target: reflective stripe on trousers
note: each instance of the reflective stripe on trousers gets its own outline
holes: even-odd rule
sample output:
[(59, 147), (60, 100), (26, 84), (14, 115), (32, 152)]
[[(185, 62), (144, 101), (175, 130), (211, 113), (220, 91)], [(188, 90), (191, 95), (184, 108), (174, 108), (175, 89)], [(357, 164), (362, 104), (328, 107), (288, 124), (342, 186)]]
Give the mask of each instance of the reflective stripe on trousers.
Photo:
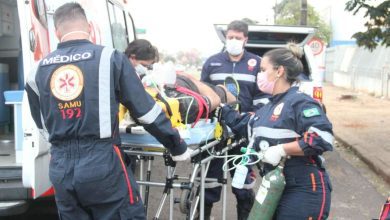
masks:
[(113, 147), (110, 140), (71, 140), (55, 146), (52, 146), (49, 176), (55, 190), (55, 197), (59, 214), (61, 219), (78, 219), (82, 220), (87, 219), (145, 219), (144, 209), (139, 194), (137, 184), (129, 168), (124, 165), (121, 161), (121, 155), (117, 153), (118, 149)]

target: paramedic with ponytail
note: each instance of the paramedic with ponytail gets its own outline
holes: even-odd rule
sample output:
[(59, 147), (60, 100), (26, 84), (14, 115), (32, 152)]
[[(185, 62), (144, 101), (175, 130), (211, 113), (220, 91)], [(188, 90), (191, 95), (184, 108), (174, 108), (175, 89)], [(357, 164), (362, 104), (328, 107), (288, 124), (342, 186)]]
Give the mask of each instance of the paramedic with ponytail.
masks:
[(131, 110), (131, 115), (141, 123), (147, 131), (157, 138), (163, 145), (169, 148), (173, 160), (177, 161), (189, 159), (190, 153), (185, 142), (181, 139), (177, 130), (173, 129), (170, 122), (157, 104), (145, 91), (134, 69), (124, 54), (111, 48), (92, 44), (89, 40), (90, 27), (83, 9), (79, 3), (66, 3), (56, 10), (54, 16), (54, 24), (59, 42), (57, 49), (43, 58), (31, 72), (26, 84), (26, 90), (32, 116), (40, 132), (47, 137), (51, 145), (50, 151), (51, 155), (49, 170), (49, 176), (55, 191), (55, 198), (58, 210), (59, 218), (63, 220), (120, 219), (133, 219), (141, 220), (146, 219), (143, 205), (139, 195), (137, 184), (130, 169), (125, 165), (120, 148), (120, 140), (118, 129), (118, 114), (119, 102)]
[(297, 79), (303, 68), (300, 58), (302, 54), (299, 47), (294, 44), (288, 44), (287, 49), (282, 48), (269, 51), (264, 55), (261, 64), (261, 71), (258, 75), (257, 85), (264, 92), (272, 95), (270, 102), (253, 114), (240, 114), (227, 105), (220, 109), (221, 116), (237, 135), (249, 137), (254, 133), (254, 147), (264, 152), (264, 173), (268, 172), (278, 165), (282, 158), (286, 157), (284, 172), (286, 185), (274, 216), (278, 220), (303, 219), (327, 219), (329, 214), (331, 199), (331, 185), (329, 177), (325, 169), (321, 155), (326, 151), (331, 151), (333, 147), (333, 135), (332, 126), (322, 109), (319, 103), (307, 95), (299, 91)]

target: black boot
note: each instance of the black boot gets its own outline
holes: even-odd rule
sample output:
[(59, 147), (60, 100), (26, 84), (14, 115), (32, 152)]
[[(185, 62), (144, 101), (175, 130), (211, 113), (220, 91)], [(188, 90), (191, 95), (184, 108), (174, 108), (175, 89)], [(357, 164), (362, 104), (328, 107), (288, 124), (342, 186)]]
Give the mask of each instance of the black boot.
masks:
[(237, 199), (237, 207), (236, 205), (237, 211), (237, 219), (240, 220), (247, 220), (255, 199), (255, 194), (252, 189), (250, 195), (247, 199), (243, 200), (241, 200)]
[[(213, 205), (212, 203), (210, 204), (205, 204), (204, 207), (204, 220), (210, 220), (210, 218), (211, 214)], [(195, 215), (194, 220), (199, 220), (200, 218), (200, 205), (198, 205), (196, 216)]]

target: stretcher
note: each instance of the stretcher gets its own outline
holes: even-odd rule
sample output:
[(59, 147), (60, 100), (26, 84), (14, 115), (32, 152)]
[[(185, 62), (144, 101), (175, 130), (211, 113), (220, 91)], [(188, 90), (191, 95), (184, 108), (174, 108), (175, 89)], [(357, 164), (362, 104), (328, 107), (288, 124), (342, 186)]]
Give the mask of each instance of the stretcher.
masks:
[[(179, 131), (182, 137), (193, 151), (191, 155), (191, 163), (193, 167), (190, 174), (186, 176), (181, 176), (175, 175), (176, 169), (176, 164), (162, 144), (159, 143), (155, 138), (140, 127), (134, 129), (129, 133), (122, 133), (121, 138), (125, 153), (129, 155), (135, 155), (140, 158), (138, 183), (140, 186), (140, 193), (145, 205), (145, 210), (147, 214), (149, 195), (149, 187), (164, 187), (163, 194), (160, 200), (159, 206), (154, 215), (153, 219), (159, 219), (161, 214), (162, 209), (169, 196), (169, 219), (173, 219), (173, 207), (175, 203), (179, 203), (181, 212), (186, 215), (186, 219), (194, 219), (197, 211), (199, 212), (200, 219), (203, 219), (204, 213), (204, 198), (206, 185), (213, 187), (222, 186), (223, 191), (222, 200), (222, 219), (226, 219), (226, 207), (227, 171), (224, 170), (223, 179), (219, 180), (215, 178), (206, 178), (206, 174), (211, 160), (218, 156), (224, 156), (226, 163), (227, 151), (241, 144), (242, 140), (233, 141), (233, 134), (223, 135), (216, 139), (214, 133), (217, 125), (217, 121), (207, 120), (209, 121), (199, 121), (196, 126), (192, 127), (189, 125), (184, 129)], [(152, 163), (155, 157), (163, 157), (166, 168), (166, 180), (159, 182), (151, 182)], [(181, 194), (179, 200), (175, 200), (173, 191), (174, 189), (181, 190)], [(145, 171), (145, 163), (147, 163), (147, 167)]]

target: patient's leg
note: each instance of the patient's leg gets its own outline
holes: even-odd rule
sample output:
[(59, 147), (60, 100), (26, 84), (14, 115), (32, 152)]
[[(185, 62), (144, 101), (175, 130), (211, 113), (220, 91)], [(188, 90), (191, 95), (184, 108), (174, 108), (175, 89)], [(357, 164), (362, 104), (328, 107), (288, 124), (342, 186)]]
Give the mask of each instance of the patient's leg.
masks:
[(217, 85), (217, 87), (222, 88), (224, 90), (226, 97), (226, 101), (222, 103), (232, 103), (236, 101), (236, 97), (230, 92), (227, 89), (224, 85)]
[(198, 91), (194, 91), (197, 92), (203, 96), (205, 96), (209, 99), (211, 108), (210, 111), (214, 110), (218, 107), (221, 102), (224, 103), (231, 103), (236, 101), (236, 99), (234, 95), (228, 91), (224, 85), (217, 85), (217, 86), (210, 84), (202, 82), (190, 75), (185, 73), (181, 73), (177, 75), (184, 77), (188, 80), (192, 80), (190, 81), (196, 86)]
[(206, 96), (209, 100), (210, 101), (211, 111), (217, 108), (221, 102), (221, 100), (217, 93), (211, 88), (207, 85), (198, 80), (193, 80), (195, 79), (190, 78), (192, 82), (196, 85), (199, 91), (199, 94), (203, 95), (201, 96)]

